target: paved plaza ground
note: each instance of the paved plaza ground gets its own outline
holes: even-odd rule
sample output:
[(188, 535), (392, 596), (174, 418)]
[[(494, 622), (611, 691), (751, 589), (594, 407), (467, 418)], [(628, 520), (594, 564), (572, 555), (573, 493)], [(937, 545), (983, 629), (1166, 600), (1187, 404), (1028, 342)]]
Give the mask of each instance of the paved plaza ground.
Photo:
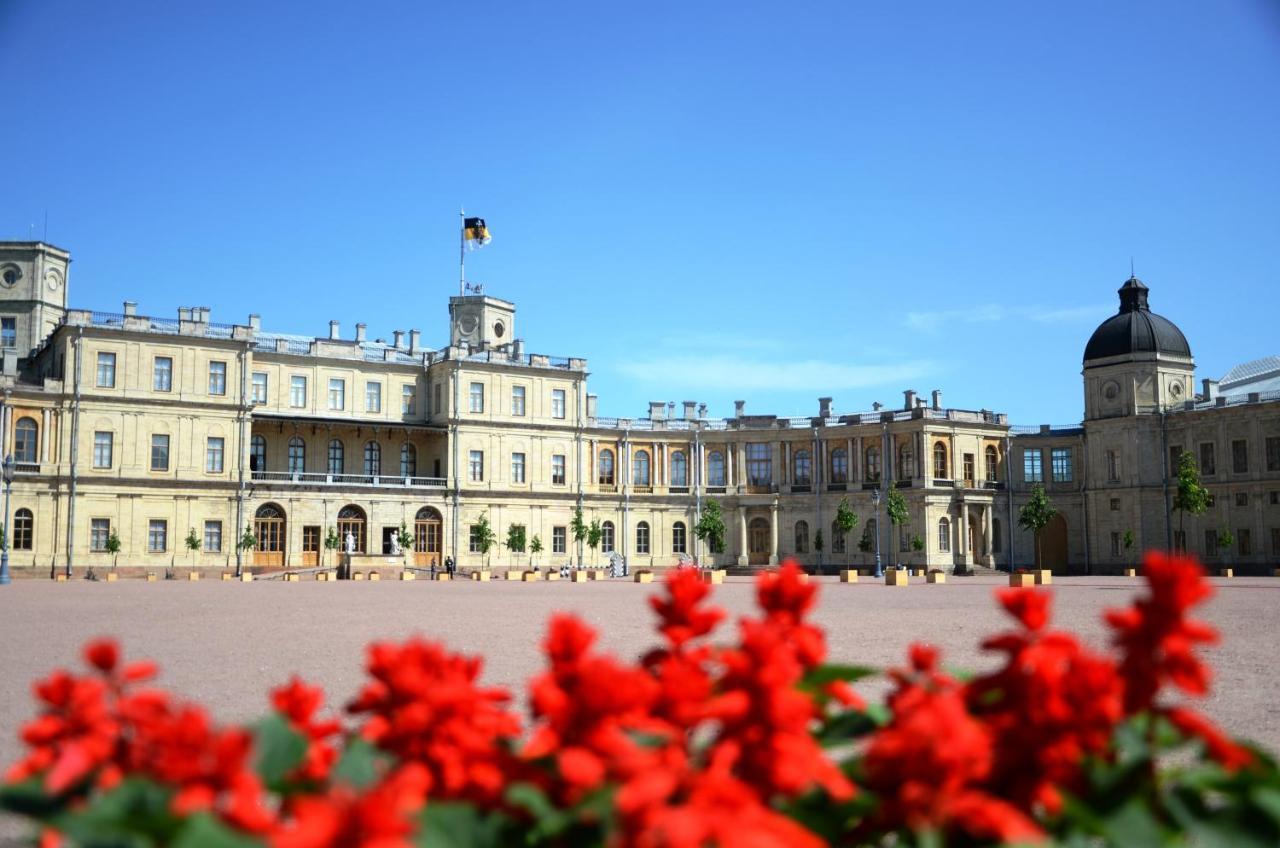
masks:
[[(539, 646), (548, 614), (557, 610), (575, 611), (603, 632), (603, 647), (626, 656), (636, 657), (654, 642), (651, 613), (644, 599), (660, 588), (618, 580), (586, 583), (276, 582), (52, 582), (23, 579), (0, 589), (0, 762), (11, 763), (21, 751), (15, 737), (20, 723), (33, 714), (29, 683), (58, 664), (79, 666), (79, 647), (90, 637), (110, 634), (122, 640), (128, 656), (159, 661), (162, 685), (207, 705), (219, 721), (247, 721), (265, 712), (267, 691), (294, 673), (323, 686), (334, 704), (351, 699), (362, 682), (363, 647), (373, 639), (401, 639), (417, 632), (486, 658), (484, 681), (522, 691), (522, 681), (543, 666)], [(932, 586), (915, 577), (906, 588), (891, 588), (869, 581), (847, 586), (822, 577), (817, 620), (827, 629), (832, 659), (883, 666), (902, 662), (908, 644), (919, 639), (942, 647), (947, 664), (978, 669), (991, 662), (976, 648), (981, 638), (1008, 625), (991, 594), (1003, 581), (996, 577), (970, 577)], [(1214, 579), (1218, 592), (1201, 613), (1222, 631), (1223, 643), (1207, 653), (1216, 672), (1212, 694), (1203, 708), (1230, 731), (1280, 750), (1280, 680), (1275, 663), (1280, 637), (1280, 578)], [(1098, 644), (1107, 637), (1100, 615), (1105, 608), (1123, 606), (1143, 583), (1126, 578), (1057, 578), (1054, 587), (1055, 622)], [(752, 583), (747, 578), (732, 578), (715, 592), (716, 601), (736, 614), (752, 609)]]

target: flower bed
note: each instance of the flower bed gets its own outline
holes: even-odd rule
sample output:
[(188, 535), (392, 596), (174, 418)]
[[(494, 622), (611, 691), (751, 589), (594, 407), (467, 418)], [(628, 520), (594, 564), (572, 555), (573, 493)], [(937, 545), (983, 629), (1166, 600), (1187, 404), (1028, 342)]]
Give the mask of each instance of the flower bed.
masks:
[(962, 679), (944, 671), (936, 649), (917, 643), (904, 666), (886, 672), (893, 688), (883, 703), (864, 704), (850, 685), (877, 672), (827, 663), (824, 633), (809, 621), (818, 589), (792, 563), (757, 580), (758, 612), (721, 634), (724, 612), (708, 604), (712, 589), (693, 569), (674, 570), (650, 603), (657, 617), (658, 643), (637, 662), (618, 659), (595, 649), (596, 633), (576, 616), (554, 615), (543, 644), (548, 666), (528, 684), (529, 716), (517, 715), (509, 692), (480, 684), (482, 661), (421, 639), (369, 646), (366, 684), (340, 715), (325, 710), (321, 691), (296, 678), (268, 694), (269, 716), (251, 727), (219, 727), (203, 709), (153, 687), (154, 665), (125, 662), (110, 639), (85, 646), (86, 673), (55, 672), (34, 686), (41, 712), (21, 729), (28, 753), (7, 772), (0, 805), (37, 823), (44, 844), (321, 847), (325, 846), (500, 845), (741, 846), (1048, 844), (1081, 845), (1280, 844), (1280, 775), (1270, 754), (1229, 738), (1177, 697), (1205, 695), (1210, 673), (1194, 649), (1217, 638), (1214, 631), (1188, 614), (1212, 592), (1196, 562), (1152, 553), (1144, 564), (1148, 593), (1106, 616), (1112, 648), (1098, 653), (1049, 623), (1051, 594), (1030, 587), (996, 592), (1012, 626), (982, 643), (1002, 660), (991, 673)]

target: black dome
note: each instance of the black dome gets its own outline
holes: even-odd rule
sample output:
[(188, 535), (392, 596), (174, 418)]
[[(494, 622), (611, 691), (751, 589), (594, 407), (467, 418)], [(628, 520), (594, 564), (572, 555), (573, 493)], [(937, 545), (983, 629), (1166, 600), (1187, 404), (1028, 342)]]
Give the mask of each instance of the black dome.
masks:
[(1103, 322), (1091, 336), (1084, 353), (1084, 361), (1145, 352), (1160, 353), (1190, 358), (1191, 352), (1186, 338), (1176, 325), (1167, 319), (1150, 311), (1148, 305), (1148, 287), (1135, 277), (1131, 277), (1119, 290), (1120, 312)]

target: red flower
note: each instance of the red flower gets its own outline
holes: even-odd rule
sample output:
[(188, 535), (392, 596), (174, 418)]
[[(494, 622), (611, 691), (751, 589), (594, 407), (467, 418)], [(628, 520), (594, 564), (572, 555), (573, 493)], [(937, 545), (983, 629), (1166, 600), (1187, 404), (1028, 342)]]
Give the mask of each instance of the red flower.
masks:
[(315, 715), (323, 703), (323, 689), (309, 686), (295, 676), (287, 685), (275, 689), (271, 694), (272, 705), (287, 719), (292, 727), (308, 739), (308, 747), (303, 763), (293, 775), (297, 780), (324, 781), (338, 757), (338, 751), (328, 740), (341, 731), (341, 724), (338, 720), (317, 721)]
[(270, 844), (273, 848), (409, 848), (415, 844), (412, 838), (415, 827), (411, 817), (421, 809), (432, 779), (427, 768), (419, 764), (409, 764), (397, 770), (363, 796), (345, 787), (334, 787), (324, 796), (302, 796), (292, 800), (292, 818), (271, 833)]

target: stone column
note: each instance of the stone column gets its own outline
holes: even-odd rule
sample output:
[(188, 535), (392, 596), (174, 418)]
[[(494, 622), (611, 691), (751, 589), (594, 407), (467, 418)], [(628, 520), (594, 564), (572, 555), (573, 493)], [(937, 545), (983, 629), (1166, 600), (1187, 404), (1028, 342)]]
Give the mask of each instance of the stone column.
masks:
[(52, 414), (52, 410), (47, 408), (42, 411), (42, 422), (41, 431), (39, 436), (40, 442), (39, 461), (46, 464), (49, 460), (49, 449)]
[(736, 475), (734, 467), (736, 460), (736, 455), (734, 450), (734, 446), (730, 443), (726, 443), (723, 449), (724, 463), (726, 479), (725, 480), (727, 491), (736, 485)]
[(969, 548), (968, 523), (969, 519), (968, 512), (968, 505), (962, 501), (960, 502), (959, 517), (957, 522), (958, 540), (958, 550), (961, 556), (959, 563), (965, 571), (970, 563)]
[(931, 440), (927, 431), (922, 431), (921, 438), (921, 448), (920, 459), (923, 481), (923, 486), (927, 488), (933, 485), (932, 466), (932, 449)]
[(737, 466), (738, 484), (740, 490), (744, 490), (749, 481), (746, 465), (745, 449), (746, 443), (742, 442), (735, 444), (735, 462)]
[(994, 567), (993, 512), (994, 502), (983, 507), (984, 535), (985, 543), (983, 552), (985, 556), (983, 562), (989, 567)]
[(741, 506), (738, 509), (739, 539), (739, 549), (736, 563), (740, 566), (747, 566), (749, 561), (748, 556), (748, 544), (747, 529), (746, 508)]
[(771, 505), (770, 546), (770, 555), (769, 564), (775, 566), (779, 563), (779, 534), (778, 521), (779, 511), (776, 499)]
[(854, 488), (854, 480), (861, 480), (864, 473), (863, 464), (863, 439), (860, 435), (855, 438), (848, 438), (847, 472), (846, 477), (850, 489)]
[(792, 460), (792, 450), (790, 442), (782, 442), (782, 468), (780, 469), (779, 480), (780, 486), (790, 483), (793, 479)]

